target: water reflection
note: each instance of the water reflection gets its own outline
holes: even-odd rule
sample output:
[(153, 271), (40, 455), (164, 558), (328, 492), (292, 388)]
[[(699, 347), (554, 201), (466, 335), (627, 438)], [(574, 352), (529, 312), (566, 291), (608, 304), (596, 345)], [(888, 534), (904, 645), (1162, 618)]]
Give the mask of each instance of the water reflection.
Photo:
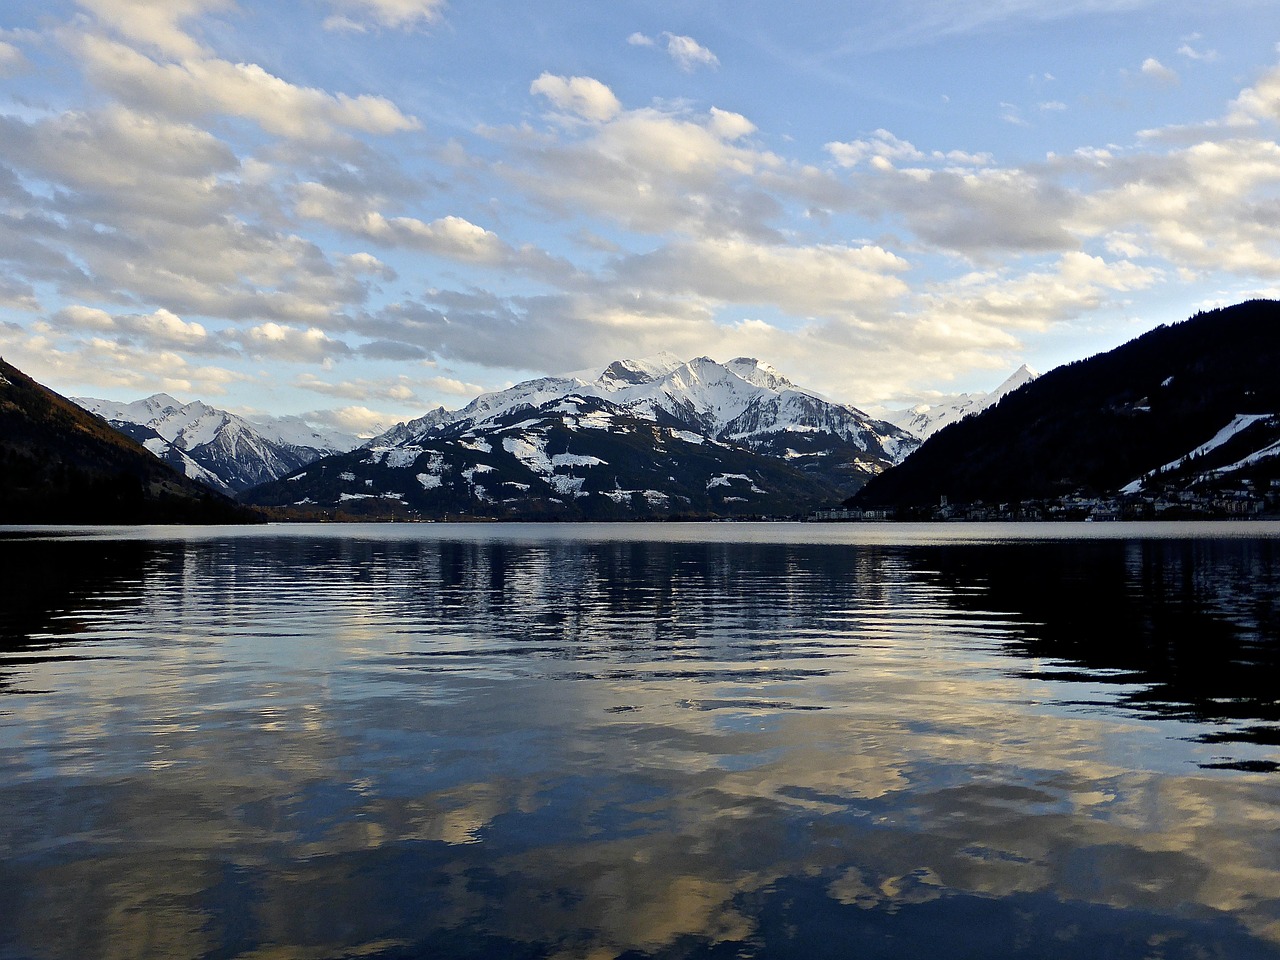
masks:
[(0, 660), (0, 886), (0, 956), (759, 957), (1278, 957), (1280, 940), (1280, 780), (1264, 772), (1274, 760), (1277, 560), (1271, 541), (948, 544), (836, 544), (327, 536), (260, 536), (47, 543), (0, 541), (6, 566), (64, 573), (65, 586), (3, 601), (7, 651)]
[[(1275, 540), (1104, 541), (1075, 544), (1069, 551), (1044, 543), (1008, 544), (997, 550), (972, 546), (951, 546), (925, 551), (935, 579), (954, 595), (949, 602), (962, 609), (1009, 610), (1032, 627), (1009, 646), (1010, 653), (1043, 662), (1025, 673), (1027, 677), (1125, 686), (1115, 699), (1135, 710), (1212, 725), (1197, 735), (1206, 742), (1280, 744), (1280, 552)], [(1276, 770), (1277, 763), (1257, 759), (1237, 761), (1247, 768)]]

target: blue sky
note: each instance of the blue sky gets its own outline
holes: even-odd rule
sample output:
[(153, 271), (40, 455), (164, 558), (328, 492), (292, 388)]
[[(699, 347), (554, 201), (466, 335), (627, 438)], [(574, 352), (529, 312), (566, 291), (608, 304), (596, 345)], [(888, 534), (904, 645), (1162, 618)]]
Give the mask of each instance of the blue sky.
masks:
[(86, 0), (5, 7), (0, 26), (0, 353), (62, 393), (130, 400), (159, 390), (243, 411), (301, 414), (361, 432), (525, 378), (669, 350), (683, 357), (756, 355), (800, 383), (849, 403), (895, 407), (962, 390), (989, 389), (1024, 360), (1041, 370), (1106, 349), (1202, 308), (1276, 293), (1280, 262), (1280, 5), (1255, 0), (1203, 4), (1170, 0), (899, 0), (895, 2), (541, 2), (409, 0), (303, 0), (299, 2)]

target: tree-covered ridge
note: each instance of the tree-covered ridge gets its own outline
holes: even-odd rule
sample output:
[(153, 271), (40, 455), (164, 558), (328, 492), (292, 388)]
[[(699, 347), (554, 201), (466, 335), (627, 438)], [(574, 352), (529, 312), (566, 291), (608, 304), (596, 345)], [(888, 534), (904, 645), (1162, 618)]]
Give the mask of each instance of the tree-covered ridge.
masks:
[[(943, 429), (900, 465), (871, 480), (852, 501), (860, 506), (908, 507), (935, 504), (945, 495), (952, 503), (1019, 501), (1076, 494), (1111, 495), (1140, 477), (1171, 464), (1186, 468), (1189, 454), (1242, 414), (1280, 414), (1280, 302), (1258, 300), (1198, 314), (1183, 323), (1158, 328), (1116, 349), (1050, 371), (981, 414)], [(1280, 466), (1280, 459), (1260, 460), (1247, 474), (1268, 479)], [(1253, 448), (1266, 441), (1267, 419), (1254, 424)]]
[(175, 472), (134, 441), (0, 359), (0, 523), (232, 522), (253, 518), (252, 512)]

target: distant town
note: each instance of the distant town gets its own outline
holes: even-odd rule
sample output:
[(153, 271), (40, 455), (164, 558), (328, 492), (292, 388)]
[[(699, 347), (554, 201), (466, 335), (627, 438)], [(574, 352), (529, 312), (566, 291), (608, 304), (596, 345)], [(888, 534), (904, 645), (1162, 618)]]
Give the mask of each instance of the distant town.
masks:
[(810, 518), (815, 521), (933, 520), (938, 521), (1051, 521), (1180, 520), (1280, 517), (1280, 479), (1263, 482), (1244, 480), (1238, 488), (1199, 492), (1183, 490), (1166, 494), (1149, 493), (1098, 497), (1075, 493), (1061, 497), (996, 503), (980, 501), (953, 503), (944, 495), (936, 505), (889, 508), (840, 507), (816, 511)]

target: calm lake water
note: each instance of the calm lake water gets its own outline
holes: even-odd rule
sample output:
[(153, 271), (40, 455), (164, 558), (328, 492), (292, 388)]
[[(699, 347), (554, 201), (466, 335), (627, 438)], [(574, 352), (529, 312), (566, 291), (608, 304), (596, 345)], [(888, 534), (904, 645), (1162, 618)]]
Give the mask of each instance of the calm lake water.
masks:
[(1212, 525), (402, 525), (0, 531), (0, 957), (507, 958), (1280, 958), (1280, 524)]

